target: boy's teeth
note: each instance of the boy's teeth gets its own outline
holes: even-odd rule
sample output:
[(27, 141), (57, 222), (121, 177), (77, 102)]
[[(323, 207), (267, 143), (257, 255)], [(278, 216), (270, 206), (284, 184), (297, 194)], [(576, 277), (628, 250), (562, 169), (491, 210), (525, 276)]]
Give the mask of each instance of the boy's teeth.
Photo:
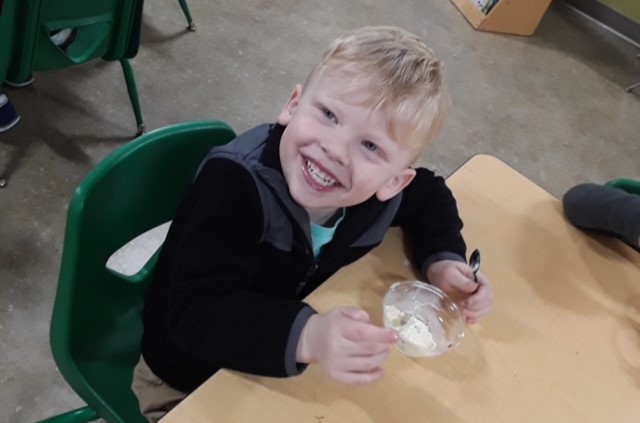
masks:
[(326, 187), (334, 185), (336, 182), (336, 180), (332, 178), (327, 174), (325, 173), (319, 168), (311, 161), (307, 159), (306, 166), (309, 173), (312, 177), (315, 182), (321, 185)]

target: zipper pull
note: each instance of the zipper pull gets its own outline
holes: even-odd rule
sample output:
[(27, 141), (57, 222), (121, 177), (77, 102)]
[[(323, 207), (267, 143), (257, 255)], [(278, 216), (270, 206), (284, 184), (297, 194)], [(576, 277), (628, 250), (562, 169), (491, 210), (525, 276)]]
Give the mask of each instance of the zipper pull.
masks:
[(296, 295), (300, 294), (306, 285), (310, 277), (317, 271), (318, 267), (318, 264), (315, 260), (305, 275), (298, 284), (296, 291)]
[(303, 279), (305, 282), (317, 271), (318, 267), (318, 264), (315, 260), (312, 265), (309, 269), (308, 271)]

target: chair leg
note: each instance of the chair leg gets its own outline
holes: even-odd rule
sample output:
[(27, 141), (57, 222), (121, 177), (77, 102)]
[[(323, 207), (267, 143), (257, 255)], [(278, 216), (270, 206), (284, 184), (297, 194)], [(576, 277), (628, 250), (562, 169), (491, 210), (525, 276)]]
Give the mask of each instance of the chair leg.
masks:
[(625, 91), (630, 92), (632, 92), (635, 88), (640, 87), (640, 82), (636, 82), (638, 83), (635, 83), (626, 87), (625, 86)]
[(36, 422), (37, 423), (85, 423), (92, 422), (99, 419), (100, 417), (96, 411), (88, 406), (86, 406), (81, 408), (74, 410), (55, 416)]
[[(640, 87), (640, 80), (639, 82), (632, 84), (624, 88), (626, 92), (632, 92), (635, 88)], [(640, 59), (640, 54), (639, 55), (638, 53), (637, 58)]]
[(178, 0), (181, 8), (188, 22), (188, 27), (186, 28), (190, 31), (195, 31), (196, 29), (195, 23), (194, 23), (188, 6), (186, 0)]
[(137, 132), (136, 137), (146, 132), (142, 114), (138, 94), (135, 78), (131, 65), (127, 59), (123, 58), (120, 61), (125, 78), (127, 89), (132, 106), (135, 116), (137, 127)]
[(9, 80), (8, 79), (4, 81), (4, 83), (13, 88), (22, 88), (26, 87), (30, 85), (34, 82), (33, 74), (29, 74), (29, 75), (15, 79)]

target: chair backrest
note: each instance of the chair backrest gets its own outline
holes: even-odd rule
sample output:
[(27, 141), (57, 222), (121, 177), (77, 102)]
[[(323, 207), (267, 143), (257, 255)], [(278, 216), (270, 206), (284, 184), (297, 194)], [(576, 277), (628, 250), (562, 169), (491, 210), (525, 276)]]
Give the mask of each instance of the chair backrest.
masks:
[[(142, 0), (33, 0), (26, 2), (21, 2), (19, 10), (19, 24), (13, 62), (8, 74), (8, 80), (22, 82), (34, 71), (56, 69), (79, 64), (101, 57), (107, 60), (118, 60), (135, 56), (138, 45), (131, 45), (132, 40), (139, 43), (140, 23), (142, 16)], [(66, 48), (57, 47), (50, 37), (52, 33), (67, 28), (75, 28), (74, 41)]]
[(181, 198), (207, 151), (213, 146), (225, 144), (235, 137), (233, 130), (221, 121), (180, 123), (150, 132), (116, 150), (87, 175), (73, 196), (68, 213), (61, 269), (51, 322), (50, 341), (54, 358), (62, 374), (73, 389), (105, 420), (111, 422), (144, 422), (130, 388), (133, 368), (139, 356), (139, 345), (142, 331), (141, 314), (143, 289), (152, 272), (156, 255), (137, 274), (127, 278), (105, 268), (108, 258), (131, 239), (171, 219)]

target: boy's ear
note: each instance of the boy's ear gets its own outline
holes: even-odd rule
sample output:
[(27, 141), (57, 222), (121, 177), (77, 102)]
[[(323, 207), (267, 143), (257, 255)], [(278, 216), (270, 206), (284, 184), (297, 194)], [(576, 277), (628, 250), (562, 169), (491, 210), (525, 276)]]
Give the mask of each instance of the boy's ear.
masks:
[(412, 181), (416, 174), (415, 170), (411, 168), (408, 168), (403, 170), (384, 184), (381, 188), (376, 191), (376, 196), (378, 200), (383, 202), (388, 200), (395, 196), (401, 191)]
[(302, 85), (297, 84), (294, 89), (290, 96), (290, 97), (280, 113), (278, 117), (278, 123), (283, 126), (286, 126), (289, 122), (294, 113), (294, 112), (298, 105), (302, 91)]

